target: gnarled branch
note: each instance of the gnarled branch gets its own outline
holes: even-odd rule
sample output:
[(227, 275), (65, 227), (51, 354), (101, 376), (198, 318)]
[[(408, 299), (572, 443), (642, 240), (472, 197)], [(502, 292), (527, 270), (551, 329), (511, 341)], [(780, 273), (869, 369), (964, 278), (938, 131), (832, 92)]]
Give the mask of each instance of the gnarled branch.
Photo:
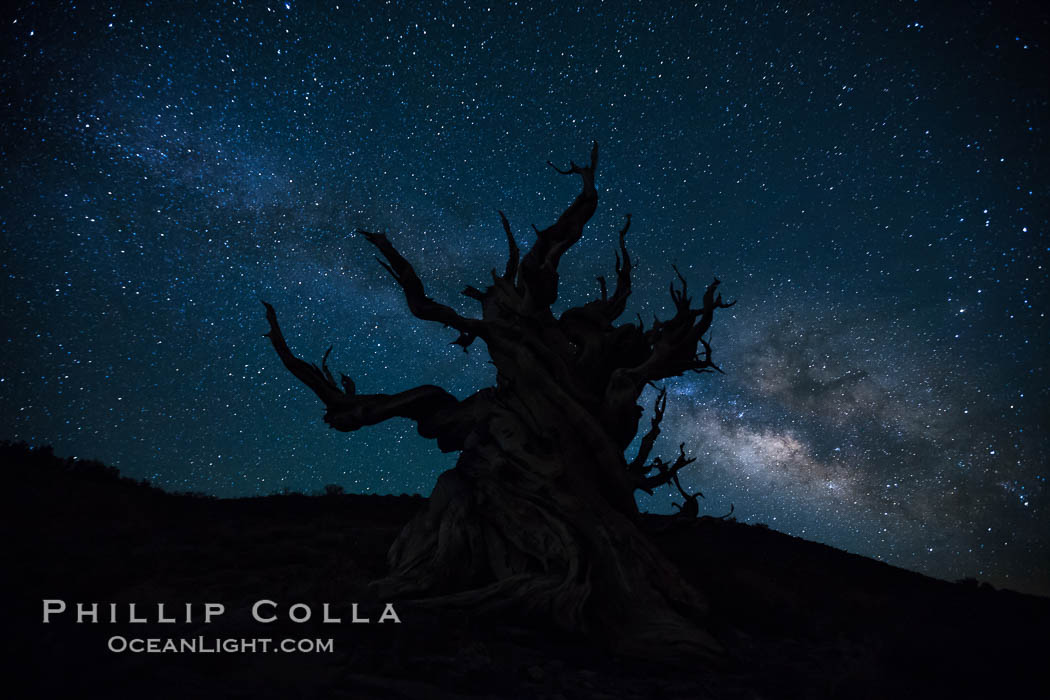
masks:
[(484, 322), (463, 317), (450, 307), (435, 301), (426, 295), (422, 281), (410, 263), (397, 251), (384, 234), (358, 229), (358, 233), (362, 235), (381, 252), (386, 261), (378, 260), (402, 288), (411, 313), (422, 320), (435, 321), (460, 331), (459, 337), (452, 342), (466, 349), (476, 337), (484, 335)]
[(632, 261), (626, 245), (626, 236), (631, 224), (631, 214), (627, 213), (625, 217), (626, 221), (618, 236), (619, 251), (616, 255), (616, 264), (615, 268), (617, 276), (616, 286), (612, 296), (606, 302), (606, 316), (610, 322), (619, 317), (625, 309), (627, 300), (631, 292), (631, 282)]
[[(701, 307), (692, 309), (686, 280), (675, 267), (675, 271), (681, 283), (681, 288), (677, 289), (671, 284), (671, 297), (676, 309), (676, 315), (666, 322), (656, 320), (645, 337), (653, 350), (646, 361), (634, 369), (636, 380), (643, 383), (683, 374), (688, 371), (719, 370), (712, 361), (710, 344), (702, 338), (710, 328), (715, 309), (732, 307), (736, 302), (725, 303), (720, 294), (716, 294), (720, 281), (716, 278), (706, 289)], [(703, 357), (696, 352), (698, 344), (704, 348)]]
[(660, 425), (666, 409), (667, 389), (665, 387), (660, 389), (654, 402), (653, 415), (650, 429), (642, 438), (636, 456), (628, 466), (629, 471), (642, 478), (651, 469), (645, 464), (660, 433)]
[[(611, 422), (618, 416), (626, 415), (647, 383), (684, 374), (690, 371), (720, 371), (712, 361), (710, 344), (702, 337), (710, 328), (715, 309), (731, 307), (735, 302), (727, 303), (716, 293), (720, 281), (716, 278), (706, 290), (701, 308), (692, 308), (686, 280), (675, 267), (681, 288), (671, 284), (671, 297), (676, 309), (675, 315), (666, 322), (654, 317), (653, 325), (647, 330), (638, 332), (643, 337), (641, 359), (632, 365), (626, 364), (611, 371), (605, 387), (602, 412)], [(626, 421), (620, 421), (617, 430), (631, 429)], [(704, 348), (703, 356), (697, 352), (698, 345)]]
[(269, 338), (274, 348), (285, 367), (304, 384), (312, 390), (327, 406), (337, 402), (345, 396), (344, 391), (337, 387), (326, 365), (327, 358), (332, 348), (325, 353), (322, 362), (323, 370), (314, 364), (303, 361), (294, 355), (288, 346), (279, 325), (273, 306), (263, 300), (262, 302), (266, 310), (266, 317), (271, 329), (263, 336)]
[(520, 255), (520, 251), (515, 239), (508, 220), (503, 211), (498, 211), (507, 239), (509, 252), (508, 259), (503, 277), (511, 282), (513, 282), (518, 270)]
[(658, 487), (673, 481), (676, 485), (682, 491), (677, 475), (680, 470), (694, 462), (696, 458), (687, 457), (684, 448), (684, 443), (680, 443), (680, 453), (672, 464), (667, 464), (659, 457), (655, 459), (653, 463), (647, 466), (644, 474), (656, 469), (657, 473), (647, 476), (635, 477), (635, 488), (646, 492), (652, 495), (654, 489)]
[(678, 519), (692, 520), (698, 517), (699, 513), (699, 507), (698, 498), (704, 498), (703, 493), (699, 491), (695, 494), (688, 493), (682, 486), (676, 474), (675, 473), (673, 480), (676, 486), (684, 499), (681, 505), (673, 502), (672, 505), (680, 510), (674, 517)]
[(536, 229), (537, 239), (530, 250), (521, 261), (519, 284), (529, 296), (532, 305), (537, 308), (548, 308), (556, 300), (558, 280), (557, 268), (562, 255), (581, 238), (584, 226), (596, 210), (598, 197), (595, 187), (595, 173), (598, 157), (598, 145), (596, 141), (592, 147), (589, 166), (580, 166), (573, 162), (565, 171), (548, 162), (556, 171), (564, 175), (579, 174), (583, 183), (582, 191), (552, 225), (542, 230)]
[(382, 422), (392, 417), (403, 417), (416, 421), (421, 435), (428, 438), (437, 438), (439, 446), (444, 452), (462, 448), (461, 440), (466, 434), (486, 395), (481, 392), (461, 402), (439, 386), (425, 385), (394, 394), (358, 394), (352, 379), (341, 374), (342, 390), (337, 386), (326, 364), (331, 348), (325, 352), (321, 367), (301, 360), (289, 348), (279, 325), (274, 307), (263, 301), (270, 330), (263, 336), (269, 338), (280, 359), (287, 369), (321, 399), (327, 409), (324, 419), (332, 428), (346, 432)]

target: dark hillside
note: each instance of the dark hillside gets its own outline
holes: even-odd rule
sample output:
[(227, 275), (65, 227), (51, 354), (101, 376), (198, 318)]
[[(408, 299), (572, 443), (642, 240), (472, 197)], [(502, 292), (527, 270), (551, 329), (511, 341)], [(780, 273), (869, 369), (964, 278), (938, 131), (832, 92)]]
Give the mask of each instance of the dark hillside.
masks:
[[(231, 500), (171, 494), (126, 479), (97, 463), (75, 463), (17, 446), (4, 446), (3, 461), (12, 485), (5, 493), (3, 532), (8, 573), (4, 577), (4, 658), (14, 662), (6, 678), (27, 681), (39, 697), (106, 694), (110, 697), (253, 697), (440, 698), (444, 697), (769, 698), (996, 697), (1024, 689), (1040, 689), (1038, 678), (1050, 645), (1050, 601), (970, 583), (946, 583), (757, 526), (706, 518), (677, 527), (655, 518), (648, 525), (663, 532), (658, 541), (688, 578), (709, 594), (713, 628), (730, 653), (723, 669), (685, 668), (617, 659), (580, 641), (520, 620), (431, 612), (397, 603), (401, 624), (375, 624), (385, 602), (372, 599), (366, 583), (384, 573), (386, 548), (425, 499), (405, 496), (287, 495)], [(105, 648), (115, 634), (127, 638), (256, 638), (333, 639), (333, 651), (324, 653), (113, 653)], [(120, 622), (74, 623), (75, 602), (118, 603)], [(180, 618), (174, 623), (128, 624), (127, 602), (153, 621), (158, 601)], [(250, 616), (251, 605), (262, 598), (274, 601), (280, 621), (262, 625)], [(42, 622), (43, 599), (62, 599), (71, 608), (46, 625)], [(288, 622), (286, 612), (292, 603), (307, 603), (314, 614), (309, 623)], [(207, 625), (201, 618), (204, 602), (222, 602), (226, 612)], [(349, 624), (354, 601), (373, 624)], [(342, 624), (320, 623), (324, 602)], [(185, 603), (193, 604), (193, 621), (183, 621)]]

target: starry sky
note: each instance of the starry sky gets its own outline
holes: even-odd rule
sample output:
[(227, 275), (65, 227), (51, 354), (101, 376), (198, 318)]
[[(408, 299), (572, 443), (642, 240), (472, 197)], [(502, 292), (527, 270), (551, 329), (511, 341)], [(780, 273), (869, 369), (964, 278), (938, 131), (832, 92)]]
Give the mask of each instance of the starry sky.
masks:
[[(458, 294), (465, 284), (483, 286), (507, 253), (496, 210), (505, 210), (523, 246), (567, 206), (579, 188), (544, 165), (586, 159), (592, 139), (601, 143), (599, 211), (562, 264), (561, 310), (592, 297), (597, 274), (612, 275), (616, 231), (630, 211), (635, 291), (624, 318), (672, 315), (667, 287), (675, 263), (698, 290), (716, 274), (737, 306), (717, 316), (711, 337), (724, 374), (673, 379), (658, 452), (671, 459), (682, 441), (699, 459), (683, 482), (705, 493), (704, 512), (740, 518), (943, 578), (967, 577), (1050, 596), (1048, 384), (1047, 10), (998, 2), (959, 2), (949, 13), (933, 2), (864, 3), (556, 3), (25, 3), (3, 18), (0, 52), (0, 273), (0, 438), (53, 445), (59, 455), (97, 458), (165, 488), (236, 497), (341, 484), (350, 492), (428, 493), (439, 473), (455, 463), (401, 420), (346, 435), (326, 428), (318, 400), (283, 369), (266, 340), (261, 298), (275, 304), (293, 350), (314, 361), (332, 344), (331, 366), (354, 377), (361, 392), (391, 392), (435, 382), (463, 398), (494, 379), (482, 342), (466, 354), (449, 343), (456, 333), (416, 320), (356, 228), (386, 231), (423, 277), (432, 296), (472, 315), (477, 303)], [(649, 511), (671, 512), (670, 490), (640, 502)]]

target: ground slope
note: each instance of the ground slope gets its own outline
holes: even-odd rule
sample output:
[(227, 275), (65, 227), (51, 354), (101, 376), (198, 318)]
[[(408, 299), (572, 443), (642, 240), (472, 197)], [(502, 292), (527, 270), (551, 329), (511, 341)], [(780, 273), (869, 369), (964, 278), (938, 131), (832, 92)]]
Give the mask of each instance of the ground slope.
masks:
[[(366, 584), (384, 572), (384, 553), (404, 523), (426, 502), (417, 496), (293, 495), (231, 500), (172, 495), (131, 482), (98, 464), (77, 464), (7, 445), (2, 451), (12, 486), (5, 493), (2, 524), (8, 573), (3, 578), (6, 680), (27, 682), (37, 696), (177, 697), (514, 698), (779, 698), (987, 697), (1040, 688), (1041, 670), (1050, 647), (1050, 600), (980, 586), (940, 581), (760, 527), (709, 518), (672, 526), (657, 517), (645, 523), (683, 572), (710, 599), (713, 628), (729, 652), (723, 668), (686, 668), (621, 659), (526, 620), (479, 618), (468, 613), (439, 613), (397, 603), (401, 624), (374, 624), (384, 602), (373, 599)], [(116, 654), (105, 649), (114, 635), (149, 638), (254, 638), (333, 639), (332, 653)], [(70, 613), (42, 625), (42, 600), (54, 598), (68, 602), (136, 603), (152, 617), (160, 601), (171, 611), (193, 602), (198, 620), (168, 624), (74, 624)], [(293, 603), (307, 603), (315, 613), (311, 622), (261, 624), (251, 619), (250, 606), (259, 599), (273, 599), (282, 613)], [(222, 602), (227, 612), (206, 626), (198, 619), (204, 602)], [(348, 624), (354, 601), (373, 624)], [(324, 602), (343, 624), (318, 623)]]

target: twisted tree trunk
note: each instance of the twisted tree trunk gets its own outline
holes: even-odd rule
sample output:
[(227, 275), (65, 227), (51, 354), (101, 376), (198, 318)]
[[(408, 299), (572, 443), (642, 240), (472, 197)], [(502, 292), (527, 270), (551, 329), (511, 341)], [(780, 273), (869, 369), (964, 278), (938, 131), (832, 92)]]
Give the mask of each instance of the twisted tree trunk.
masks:
[(384, 257), (383, 265), (402, 287), (412, 314), (457, 329), (464, 350), (481, 337), (497, 369), (497, 384), (461, 401), (436, 386), (424, 386), (394, 395), (361, 395), (347, 376), (337, 385), (324, 360), (319, 368), (295, 357), (285, 342), (272, 307), (266, 304), (272, 343), (287, 368), (327, 404), (326, 423), (347, 432), (400, 415), (416, 421), (421, 436), (436, 439), (441, 450), (461, 452), (455, 467), (439, 477), (426, 509), (407, 525), (389, 552), (390, 575), (375, 585), (388, 596), (426, 598), (439, 604), (491, 610), (509, 606), (545, 615), (562, 627), (590, 634), (626, 654), (659, 658), (718, 655), (720, 645), (701, 628), (706, 603), (638, 528), (639, 513), (632, 493), (678, 482), (677, 472), (693, 461), (682, 452), (674, 462), (648, 461), (666, 404), (666, 392), (657, 397), (651, 426), (630, 464), (623, 454), (636, 435), (643, 410), (636, 403), (646, 384), (689, 371), (715, 371), (710, 346), (704, 339), (716, 309), (728, 306), (716, 293), (718, 279), (708, 287), (699, 308), (693, 309), (684, 278), (671, 290), (676, 316), (646, 329), (640, 324), (613, 325), (624, 309), (631, 287), (631, 260), (625, 244), (631, 216), (619, 234), (615, 291), (610, 295), (602, 278), (598, 298), (555, 317), (550, 309), (557, 296), (559, 259), (580, 237), (598, 202), (594, 181), (598, 152), (595, 144), (589, 164), (558, 171), (581, 176), (583, 190), (553, 225), (539, 232), (531, 250), (522, 258), (507, 219), (500, 213), (510, 252), (505, 269), (484, 292), (469, 286), (462, 293), (481, 302), (481, 319), (467, 318), (428, 297), (414, 269), (381, 233), (360, 232)]

